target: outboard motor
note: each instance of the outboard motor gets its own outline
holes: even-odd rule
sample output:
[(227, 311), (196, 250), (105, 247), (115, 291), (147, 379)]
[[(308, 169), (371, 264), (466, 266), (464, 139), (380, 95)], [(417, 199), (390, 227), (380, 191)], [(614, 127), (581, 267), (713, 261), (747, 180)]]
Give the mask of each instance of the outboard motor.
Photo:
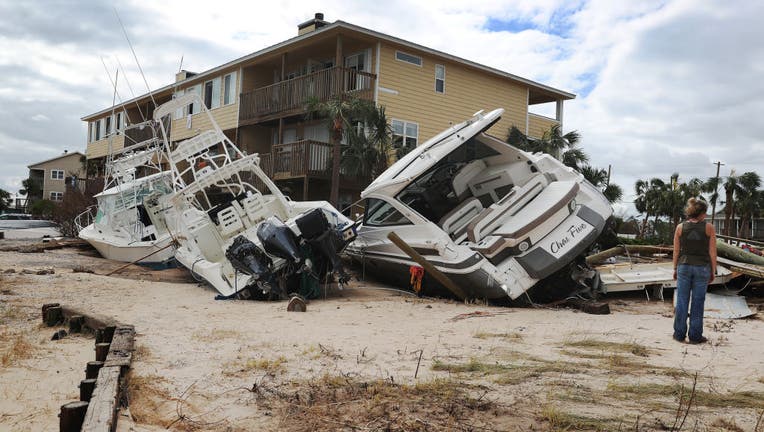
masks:
[(253, 276), (258, 282), (263, 282), (270, 283), (272, 278), (272, 261), (268, 255), (264, 252), (255, 244), (245, 237), (240, 235), (235, 238), (231, 246), (226, 250), (225, 255), (232, 265), (236, 270), (245, 274)]
[(304, 260), (297, 244), (297, 240), (295, 234), (282, 222), (277, 218), (272, 216), (259, 225), (257, 231), (257, 235), (267, 253), (274, 256), (299, 264)]
[(330, 225), (324, 213), (321, 209), (316, 208), (297, 219), (296, 223), (303, 237), (311, 247), (315, 251), (321, 254), (332, 263), (333, 271), (337, 273), (340, 284), (345, 284), (350, 280), (350, 276), (345, 273), (338, 251), (342, 249), (343, 241), (339, 235)]

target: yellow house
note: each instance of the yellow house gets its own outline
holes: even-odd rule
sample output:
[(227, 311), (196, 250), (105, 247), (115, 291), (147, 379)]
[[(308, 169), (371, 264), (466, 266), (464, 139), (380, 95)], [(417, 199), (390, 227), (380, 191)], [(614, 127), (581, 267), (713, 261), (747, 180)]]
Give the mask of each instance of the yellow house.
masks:
[[(262, 167), (293, 199), (328, 199), (330, 187), (330, 134), (326, 119), (307, 120), (306, 107), (309, 100), (324, 101), (339, 95), (352, 94), (385, 107), (395, 141), (413, 145), (420, 144), (452, 124), (465, 120), (480, 109), (506, 108), (504, 117), (488, 132), (504, 139), (513, 124), (530, 137), (538, 137), (553, 125), (563, 123), (563, 101), (575, 98), (573, 94), (502, 71), (398, 38), (341, 21), (328, 22), (318, 13), (314, 18), (298, 25), (298, 36), (201, 73), (179, 72), (174, 83), (118, 105), (83, 117), (88, 124), (87, 158), (102, 158), (110, 148), (115, 151), (138, 140), (121, 133), (125, 125), (150, 117), (155, 106), (170, 100), (176, 94), (195, 92), (201, 95), (205, 104), (228, 137), (247, 153), (260, 153)], [(189, 106), (172, 116), (171, 139), (177, 141), (193, 136), (208, 126), (203, 116), (197, 116), (200, 107)], [(365, 184), (342, 177), (340, 184), (340, 209), (351, 202)], [(529, 112), (529, 106), (548, 103), (555, 113), (554, 119)]]
[(82, 159), (85, 155), (79, 152), (74, 152), (70, 153), (65, 151), (62, 155), (33, 164), (29, 165), (29, 178), (41, 186), (41, 191), (39, 195), (28, 195), (27, 199), (29, 203), (42, 199), (46, 199), (54, 201), (61, 201), (66, 190), (66, 179), (73, 176), (78, 177), (84, 177), (84, 173)]

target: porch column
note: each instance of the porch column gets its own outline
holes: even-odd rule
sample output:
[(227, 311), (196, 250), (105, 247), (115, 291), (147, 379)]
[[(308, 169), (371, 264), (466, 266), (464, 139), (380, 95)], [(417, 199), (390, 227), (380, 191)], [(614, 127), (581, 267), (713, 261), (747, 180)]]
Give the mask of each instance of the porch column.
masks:
[(556, 101), (556, 119), (560, 124), (562, 127), (563, 119), (563, 100), (560, 99)]
[[(330, 203), (336, 207), (339, 201), (340, 160), (341, 156), (340, 147), (340, 142), (342, 138), (341, 134), (341, 130), (335, 129), (332, 134), (332, 173), (330, 193)], [(336, 79), (338, 96), (342, 94), (342, 67), (343, 63), (342, 48), (342, 36), (338, 34), (336, 41), (335, 63)], [(329, 120), (334, 122), (334, 119)]]

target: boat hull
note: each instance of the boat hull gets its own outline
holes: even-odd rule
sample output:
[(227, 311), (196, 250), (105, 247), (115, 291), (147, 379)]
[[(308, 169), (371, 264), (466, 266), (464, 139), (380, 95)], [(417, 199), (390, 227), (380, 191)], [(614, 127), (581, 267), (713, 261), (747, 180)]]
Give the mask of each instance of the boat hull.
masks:
[(168, 235), (161, 237), (154, 241), (147, 241), (135, 242), (128, 244), (124, 244), (101, 235), (100, 237), (91, 224), (79, 233), (79, 237), (91, 244), (103, 257), (112, 260), (124, 262), (135, 262), (141, 264), (155, 264), (164, 263), (172, 259), (175, 253), (175, 248), (172, 244), (172, 238)]

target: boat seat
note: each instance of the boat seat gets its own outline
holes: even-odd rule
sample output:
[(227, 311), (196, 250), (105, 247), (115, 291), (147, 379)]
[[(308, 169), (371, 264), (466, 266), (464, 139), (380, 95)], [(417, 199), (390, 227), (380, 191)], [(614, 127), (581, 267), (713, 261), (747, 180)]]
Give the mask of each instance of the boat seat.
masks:
[(262, 194), (258, 193), (255, 193), (240, 201), (244, 212), (249, 219), (252, 225), (256, 225), (269, 216), (265, 200)]
[(466, 227), (469, 222), (483, 210), (483, 207), (480, 201), (476, 198), (472, 197), (464, 201), (441, 218), (438, 224), (449, 235), (454, 234), (458, 237), (461, 230)]
[(230, 237), (244, 229), (244, 224), (236, 208), (232, 205), (222, 210), (218, 214), (218, 218), (221, 236)]
[(458, 199), (462, 200), (468, 197), (470, 193), (469, 182), (486, 169), (486, 165), (484, 161), (480, 159), (473, 161), (462, 167), (452, 180), (453, 189)]
[(514, 186), (513, 181), (506, 169), (500, 168), (493, 171), (486, 169), (484, 165), (483, 170), (477, 175), (471, 179), (468, 184), (473, 196), (478, 197), (485, 195), (490, 196), (492, 202), (498, 202)]

